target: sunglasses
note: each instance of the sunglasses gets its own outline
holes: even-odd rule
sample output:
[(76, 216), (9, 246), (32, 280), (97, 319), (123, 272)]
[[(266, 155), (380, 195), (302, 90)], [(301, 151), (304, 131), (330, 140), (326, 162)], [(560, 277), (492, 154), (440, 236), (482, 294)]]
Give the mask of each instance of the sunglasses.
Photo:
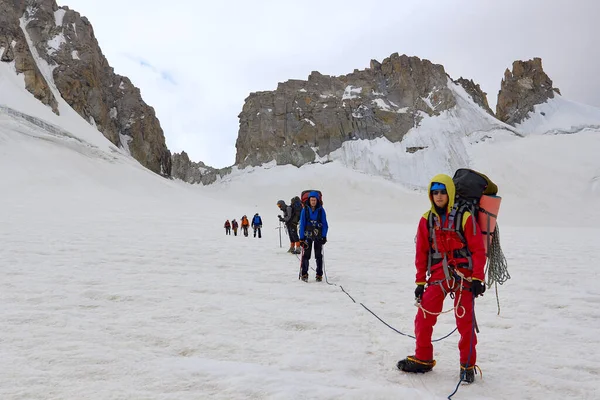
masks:
[(431, 192), (433, 196), (441, 194), (443, 195), (447, 195), (447, 190), (445, 189), (441, 189), (443, 190), (435, 190), (431, 191)]

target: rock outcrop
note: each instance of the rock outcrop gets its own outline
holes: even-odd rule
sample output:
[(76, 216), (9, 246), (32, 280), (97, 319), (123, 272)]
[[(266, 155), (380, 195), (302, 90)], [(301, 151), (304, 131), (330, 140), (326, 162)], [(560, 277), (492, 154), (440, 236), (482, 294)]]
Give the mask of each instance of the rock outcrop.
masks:
[(539, 58), (535, 58), (527, 61), (514, 61), (512, 67), (512, 72), (507, 69), (502, 80), (496, 108), (496, 115), (498, 119), (510, 125), (514, 126), (520, 123), (526, 118), (528, 113), (534, 110), (535, 105), (544, 103), (549, 99), (553, 99), (555, 93), (561, 94), (558, 88), (553, 88), (553, 82), (543, 70), (542, 65), (542, 60)]
[(172, 156), (172, 177), (179, 179), (191, 184), (200, 183), (207, 185), (215, 182), (218, 177), (223, 177), (231, 172), (231, 168), (216, 169), (208, 166), (201, 162), (192, 162), (186, 152), (182, 151), (181, 153), (174, 153)]
[(277, 90), (253, 93), (246, 99), (242, 111), (239, 115), (240, 125), (237, 143), (236, 164), (240, 167), (259, 165), (274, 160), (279, 164), (292, 164), (298, 166), (311, 162), (337, 149), (347, 140), (366, 139), (385, 137), (394, 143), (400, 141), (411, 128), (418, 126), (423, 117), (436, 115), (455, 106), (455, 98), (448, 86), (449, 79), (443, 67), (425, 60), (395, 53), (381, 63), (372, 60), (369, 68), (338, 77), (323, 75), (318, 72), (312, 72), (307, 81), (293, 80), (278, 84)]
[(469, 80), (461, 77), (454, 82), (460, 84), (471, 97), (473, 101), (485, 110), (489, 115), (495, 116), (494, 113), (489, 106), (487, 99), (487, 93), (483, 92), (479, 84), (475, 84), (473, 80)]
[(24, 75), (25, 85), (28, 91), (44, 104), (49, 106), (54, 112), (58, 114), (58, 106), (57, 101), (40, 71), (32, 55), (20, 24), (20, 19), (24, 14), (26, 7), (26, 0), (0, 0), (0, 62), (14, 63), (16, 73)]
[[(47, 82), (39, 72), (33, 52), (51, 68), (53, 82), (63, 99), (86, 120), (93, 124), (114, 144), (124, 148), (143, 165), (153, 171), (164, 176), (171, 176), (171, 155), (165, 143), (163, 131), (153, 109), (142, 100), (139, 89), (134, 86), (128, 78), (115, 74), (100, 49), (89, 21), (67, 7), (58, 7), (55, 0), (0, 0), (0, 47), (6, 48), (0, 58), (7, 63), (14, 59), (17, 72), (24, 72), (28, 90), (58, 113), (55, 100)], [(25, 30), (30, 41), (29, 46), (21, 27)]]

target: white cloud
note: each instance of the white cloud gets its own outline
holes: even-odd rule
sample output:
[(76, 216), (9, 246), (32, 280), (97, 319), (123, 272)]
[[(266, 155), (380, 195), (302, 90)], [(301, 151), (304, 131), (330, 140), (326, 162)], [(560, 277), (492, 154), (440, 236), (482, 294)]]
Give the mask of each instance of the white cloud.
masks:
[[(175, 0), (165, 7), (164, 2), (155, 0), (104, 1), (70, 0), (58, 4), (68, 6), (89, 18), (104, 53), (117, 73), (128, 76), (141, 91), (145, 101), (154, 107), (163, 127), (169, 148), (173, 151), (186, 150), (192, 158), (218, 167), (234, 163), (239, 113), (248, 94), (253, 91), (276, 89), (277, 83), (290, 79), (305, 79), (314, 70), (333, 75), (345, 74), (368, 66), (371, 59), (381, 60), (395, 52), (418, 56), (443, 65), (453, 78), (470, 78), (483, 87), (493, 108), (504, 70), (511, 67), (513, 60), (541, 57), (546, 71), (567, 98), (600, 107), (600, 81), (596, 76), (600, 61), (593, 51), (593, 38), (600, 36), (600, 29), (593, 18), (600, 13), (600, 4), (593, 0), (571, 2), (564, 0), (546, 0), (490, 2), (451, 0), (441, 2), (432, 0), (376, 1), (367, 6), (362, 0), (303, 1), (301, 5), (288, 5), (275, 1), (248, 2), (244, 1), (206, 2)], [(140, 65), (140, 59), (152, 67)]]

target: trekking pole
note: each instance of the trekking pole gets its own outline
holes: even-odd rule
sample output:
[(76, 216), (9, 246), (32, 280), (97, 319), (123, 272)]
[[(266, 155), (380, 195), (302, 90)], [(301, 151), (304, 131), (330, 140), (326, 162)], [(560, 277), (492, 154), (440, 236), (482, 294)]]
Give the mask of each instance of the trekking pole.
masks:
[(302, 265), (303, 258), (304, 252), (304, 247), (301, 247), (301, 252), (300, 263), (298, 279), (300, 280), (301, 279)]
[(279, 222), (279, 227), (274, 228), (277, 230), (279, 230), (279, 238), (280, 248), (282, 247), (281, 232), (282, 227), (281, 226), (281, 222)]

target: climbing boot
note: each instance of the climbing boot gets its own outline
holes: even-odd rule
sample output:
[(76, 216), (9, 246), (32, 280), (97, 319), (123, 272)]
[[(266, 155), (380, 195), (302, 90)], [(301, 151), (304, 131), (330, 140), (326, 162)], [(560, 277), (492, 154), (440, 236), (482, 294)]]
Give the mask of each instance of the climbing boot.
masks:
[(304, 274), (301, 276), (301, 280), (305, 282), (308, 282), (308, 274)]
[(431, 371), (436, 364), (435, 360), (420, 360), (413, 356), (408, 356), (404, 359), (397, 362), (397, 368), (405, 372), (418, 373), (423, 373)]
[(460, 380), (469, 384), (474, 382), (475, 378), (475, 366), (468, 366), (467, 368), (466, 364), (461, 364), (460, 369)]
[(321, 282), (322, 280), (322, 276), (320, 275), (316, 275), (316, 276), (315, 278), (317, 282)]

